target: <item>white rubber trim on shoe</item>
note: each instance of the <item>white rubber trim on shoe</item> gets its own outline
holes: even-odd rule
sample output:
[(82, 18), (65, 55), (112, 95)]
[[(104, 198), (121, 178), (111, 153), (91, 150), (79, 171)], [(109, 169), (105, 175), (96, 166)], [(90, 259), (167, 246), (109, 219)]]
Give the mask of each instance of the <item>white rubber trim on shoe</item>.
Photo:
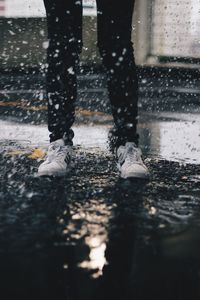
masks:
[(148, 172), (148, 174), (141, 173), (137, 173), (133, 172), (135, 173), (131, 173), (127, 176), (122, 176), (121, 172), (120, 175), (120, 177), (124, 179), (134, 178), (143, 179), (149, 179), (150, 176)]
[(46, 176), (60, 177), (64, 176), (70, 172), (71, 168), (69, 169), (65, 170), (67, 171), (57, 172), (51, 172), (53, 171), (45, 172), (38, 172), (38, 175), (39, 177)]
[(149, 172), (145, 173), (135, 172), (131, 173), (130, 171), (129, 176), (122, 176), (121, 170), (121, 166), (118, 162), (117, 164), (117, 167), (120, 174), (120, 177), (124, 179), (133, 178), (148, 179), (149, 179), (150, 175), (150, 173)]

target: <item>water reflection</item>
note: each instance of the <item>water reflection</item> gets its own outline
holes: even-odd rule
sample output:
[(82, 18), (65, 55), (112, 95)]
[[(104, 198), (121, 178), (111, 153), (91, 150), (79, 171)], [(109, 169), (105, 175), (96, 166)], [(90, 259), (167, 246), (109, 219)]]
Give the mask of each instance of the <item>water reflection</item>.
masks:
[[(199, 130), (200, 126), (199, 119), (199, 114), (169, 113), (170, 112), (154, 113), (149, 113), (141, 112), (139, 125), (140, 145), (145, 156), (184, 163), (199, 164), (200, 162)], [(28, 125), (20, 124), (13, 122), (0, 120), (1, 129), (0, 135), (2, 150), (9, 152), (20, 150), (30, 155), (30, 149), (39, 148), (37, 147), (46, 149), (48, 144), (47, 138), (48, 136), (47, 128), (43, 126)], [(88, 132), (88, 125), (74, 126), (75, 136), (74, 143), (78, 148), (78, 145), (84, 145), (85, 151), (96, 152), (100, 149), (106, 151), (108, 147), (107, 142), (107, 138), (108, 132), (111, 126), (109, 122), (104, 124), (98, 125), (91, 125)], [(15, 141), (16, 146), (13, 145)], [(91, 119), (93, 116), (91, 113)]]
[(141, 147), (143, 148), (143, 152), (147, 155), (171, 161), (176, 161), (182, 163), (186, 163), (199, 164), (200, 162), (199, 155), (200, 151), (199, 136), (199, 130), (200, 126), (198, 114), (177, 114), (164, 112), (157, 114), (151, 114), (145, 117), (147, 121), (141, 122), (139, 129), (141, 140)]
[(82, 262), (78, 264), (78, 267), (80, 267), (84, 269), (92, 270), (96, 270), (96, 272), (92, 274), (93, 279), (94, 278), (97, 278), (103, 274), (102, 271), (107, 262), (105, 257), (106, 243), (102, 242), (100, 238), (98, 237), (93, 237), (91, 238), (87, 238), (85, 242), (90, 248), (89, 259)]
[[(93, 148), (86, 151), (82, 148), (77, 150), (77, 161), (74, 169), (67, 178), (40, 178), (29, 176), (37, 166), (37, 161), (32, 162), (25, 156), (16, 156), (1, 167), (4, 175), (0, 182), (0, 240), (1, 244), (0, 255), (2, 293), (6, 295), (3, 299), (12, 299), (16, 297), (23, 299), (52, 299), (61, 300), (72, 299), (79, 300), (114, 299), (137, 300), (149, 298), (170, 300), (177, 299), (198, 299), (198, 294), (200, 263), (199, 255), (200, 247), (199, 238), (200, 184), (199, 179), (200, 169), (198, 165), (186, 165), (168, 161), (150, 158), (147, 163), (152, 175), (150, 181), (132, 180), (119, 180), (114, 161), (110, 154), (99, 147), (98, 150)], [(5, 157), (1, 156), (1, 162)]]

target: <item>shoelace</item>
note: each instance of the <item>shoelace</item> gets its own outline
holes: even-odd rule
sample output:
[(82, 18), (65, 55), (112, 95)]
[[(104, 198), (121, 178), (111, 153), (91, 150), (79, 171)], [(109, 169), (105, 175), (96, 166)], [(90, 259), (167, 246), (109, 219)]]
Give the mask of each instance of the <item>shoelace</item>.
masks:
[(126, 161), (125, 160), (130, 163), (131, 163), (135, 162), (133, 163), (141, 164), (141, 159), (139, 150), (133, 148), (129, 148), (125, 150), (123, 154), (122, 152), (119, 156), (120, 163), (122, 164)]
[(55, 159), (59, 159), (64, 157), (67, 160), (65, 161), (69, 161), (70, 159), (70, 154), (68, 150), (66, 149), (64, 149), (63, 151), (62, 146), (58, 145), (59, 146), (51, 145), (50, 145), (48, 153), (48, 157), (50, 160), (53, 156)]
[(140, 155), (138, 150), (134, 149), (128, 149), (126, 155), (126, 159), (125, 157), (126, 161), (127, 161), (131, 163), (133, 162), (139, 164), (141, 163)]

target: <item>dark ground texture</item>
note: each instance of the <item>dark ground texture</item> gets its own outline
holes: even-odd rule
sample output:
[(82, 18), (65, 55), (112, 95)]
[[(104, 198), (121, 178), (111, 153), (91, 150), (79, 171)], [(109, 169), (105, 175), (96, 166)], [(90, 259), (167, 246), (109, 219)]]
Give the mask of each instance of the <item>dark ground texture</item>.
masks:
[[(196, 300), (200, 298), (200, 148), (199, 81), (195, 76), (186, 77), (169, 73), (155, 74), (153, 80), (146, 72), (140, 76), (140, 113), (139, 130), (145, 162), (150, 169), (151, 177), (149, 181), (135, 180), (121, 180), (117, 171), (114, 158), (106, 147), (106, 134), (112, 124), (105, 87), (105, 79), (103, 74), (88, 74), (80, 76), (77, 120), (75, 126), (76, 131), (74, 166), (70, 173), (62, 178), (37, 178), (37, 168), (48, 145), (44, 84), (41, 74), (32, 75), (2, 74), (0, 112), (1, 110), (0, 157), (0, 291), (2, 300), (12, 299), (57, 300), (130, 299)], [(91, 140), (92, 131), (95, 138)]]

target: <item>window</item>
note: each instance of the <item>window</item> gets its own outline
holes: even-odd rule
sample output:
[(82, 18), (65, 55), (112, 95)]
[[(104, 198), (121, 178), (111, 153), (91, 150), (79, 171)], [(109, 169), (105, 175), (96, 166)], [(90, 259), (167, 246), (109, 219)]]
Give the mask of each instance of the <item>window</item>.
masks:
[(151, 49), (150, 54), (154, 56), (158, 56), (160, 59), (165, 58), (185, 59), (189, 58), (200, 59), (200, 0), (157, 0), (153, 0), (151, 8), (152, 10), (151, 38)]

